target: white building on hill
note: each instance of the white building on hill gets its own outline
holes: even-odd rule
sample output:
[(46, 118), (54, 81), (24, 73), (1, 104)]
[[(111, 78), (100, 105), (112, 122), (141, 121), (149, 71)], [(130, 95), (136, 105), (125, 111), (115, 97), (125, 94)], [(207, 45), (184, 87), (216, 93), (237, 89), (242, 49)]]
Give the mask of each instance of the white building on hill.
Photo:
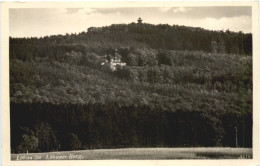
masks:
[(110, 67), (114, 72), (116, 70), (116, 66), (118, 66), (122, 67), (126, 65), (126, 63), (121, 62), (121, 59), (117, 57), (113, 58), (110, 60)]
[(106, 61), (100, 64), (103, 65), (108, 64), (112, 70), (113, 71), (115, 71), (117, 67), (117, 66), (122, 67), (126, 65), (126, 63), (122, 62), (121, 63), (121, 58), (120, 58), (121, 56), (117, 53), (117, 49), (115, 49), (115, 53), (114, 53), (113, 57), (110, 58), (110, 60), (107, 60), (107, 55), (106, 57)]

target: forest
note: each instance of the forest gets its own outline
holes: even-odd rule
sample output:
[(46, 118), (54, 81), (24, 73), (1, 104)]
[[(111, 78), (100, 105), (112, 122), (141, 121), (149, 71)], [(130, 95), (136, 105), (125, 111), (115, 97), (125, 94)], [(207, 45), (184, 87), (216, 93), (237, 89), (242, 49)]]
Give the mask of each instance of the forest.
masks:
[[(117, 148), (136, 147), (252, 147), (252, 95), (253, 91), (252, 78), (252, 34), (245, 34), (241, 32), (224, 31), (212, 31), (199, 28), (172, 25), (132, 24), (115, 24), (104, 27), (91, 27), (87, 31), (76, 34), (57, 35), (38, 38), (9, 38), (10, 47), (9, 51), (10, 79), (11, 152), (13, 153), (62, 151), (67, 150)], [(122, 67), (118, 66), (114, 72), (107, 63), (103, 64), (117, 53), (126, 65)]]

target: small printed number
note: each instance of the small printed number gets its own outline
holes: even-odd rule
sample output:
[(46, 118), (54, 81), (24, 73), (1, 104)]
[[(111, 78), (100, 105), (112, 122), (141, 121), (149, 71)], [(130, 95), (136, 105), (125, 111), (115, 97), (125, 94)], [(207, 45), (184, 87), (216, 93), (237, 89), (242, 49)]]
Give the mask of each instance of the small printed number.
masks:
[(240, 155), (240, 159), (251, 159), (253, 157), (250, 155)]

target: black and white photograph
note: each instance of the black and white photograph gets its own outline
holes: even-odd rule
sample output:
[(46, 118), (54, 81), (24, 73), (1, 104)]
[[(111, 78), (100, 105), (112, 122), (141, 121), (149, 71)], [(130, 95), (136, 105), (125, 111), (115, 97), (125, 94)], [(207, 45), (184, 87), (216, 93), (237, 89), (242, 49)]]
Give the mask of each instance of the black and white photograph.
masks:
[(254, 143), (254, 136), (258, 136), (258, 128), (253, 107), (253, 68), (254, 44), (254, 21), (253, 12), (259, 13), (252, 8), (259, 3), (231, 5), (196, 5), (167, 3), (158, 5), (121, 6), (117, 5), (102, 6), (84, 5), (68, 5), (58, 2), (51, 7), (35, 5), (26, 8), (26, 3), (18, 7), (8, 7), (8, 52), (7, 56), (8, 60), (8, 103), (8, 127), (10, 132), (9, 155), (12, 162), (24, 161), (67, 160), (111, 160), (116, 161), (141, 160), (165, 160), (170, 161), (179, 160), (222, 161), (250, 161), (254, 159)]

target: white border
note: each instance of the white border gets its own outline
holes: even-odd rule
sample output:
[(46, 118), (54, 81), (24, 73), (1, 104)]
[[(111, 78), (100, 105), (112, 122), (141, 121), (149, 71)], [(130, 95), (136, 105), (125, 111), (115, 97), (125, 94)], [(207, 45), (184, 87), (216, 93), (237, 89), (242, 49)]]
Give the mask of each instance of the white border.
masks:
[[(101, 2), (73, 2), (31, 2), (21, 3), (7, 2), (1, 3), (1, 103), (2, 125), (2, 163), (4, 166), (9, 165), (17, 166), (24, 165), (28, 166), (35, 165), (41, 166), (46, 165), (64, 166), (69, 165), (114, 165), (118, 166), (125, 165), (144, 165), (142, 166), (151, 165), (160, 165), (160, 166), (176, 164), (181, 166), (196, 165), (202, 166), (215, 165), (247, 165), (245, 166), (254, 165), (259, 165), (259, 115), (258, 111), (260, 107), (258, 102), (256, 102), (260, 97), (259, 81), (260, 75), (259, 68), (260, 64), (259, 53), (259, 19), (258, 2), (236, 2), (232, 1), (220, 2), (196, 2), (192, 1), (186, 2), (171, 2), (167, 1), (165, 2), (145, 1), (137, 2), (139, 1), (125, 2), (126, 1), (110, 2), (105, 1)], [(252, 6), (253, 48), (253, 95), (254, 99), (253, 106), (253, 159), (225, 160), (99, 160), (67, 161), (10, 161), (10, 137), (9, 90), (9, 45), (8, 41), (9, 37), (9, 17), (8, 8), (55, 8), (100, 7), (126, 7), (147, 7), (192, 6)]]

